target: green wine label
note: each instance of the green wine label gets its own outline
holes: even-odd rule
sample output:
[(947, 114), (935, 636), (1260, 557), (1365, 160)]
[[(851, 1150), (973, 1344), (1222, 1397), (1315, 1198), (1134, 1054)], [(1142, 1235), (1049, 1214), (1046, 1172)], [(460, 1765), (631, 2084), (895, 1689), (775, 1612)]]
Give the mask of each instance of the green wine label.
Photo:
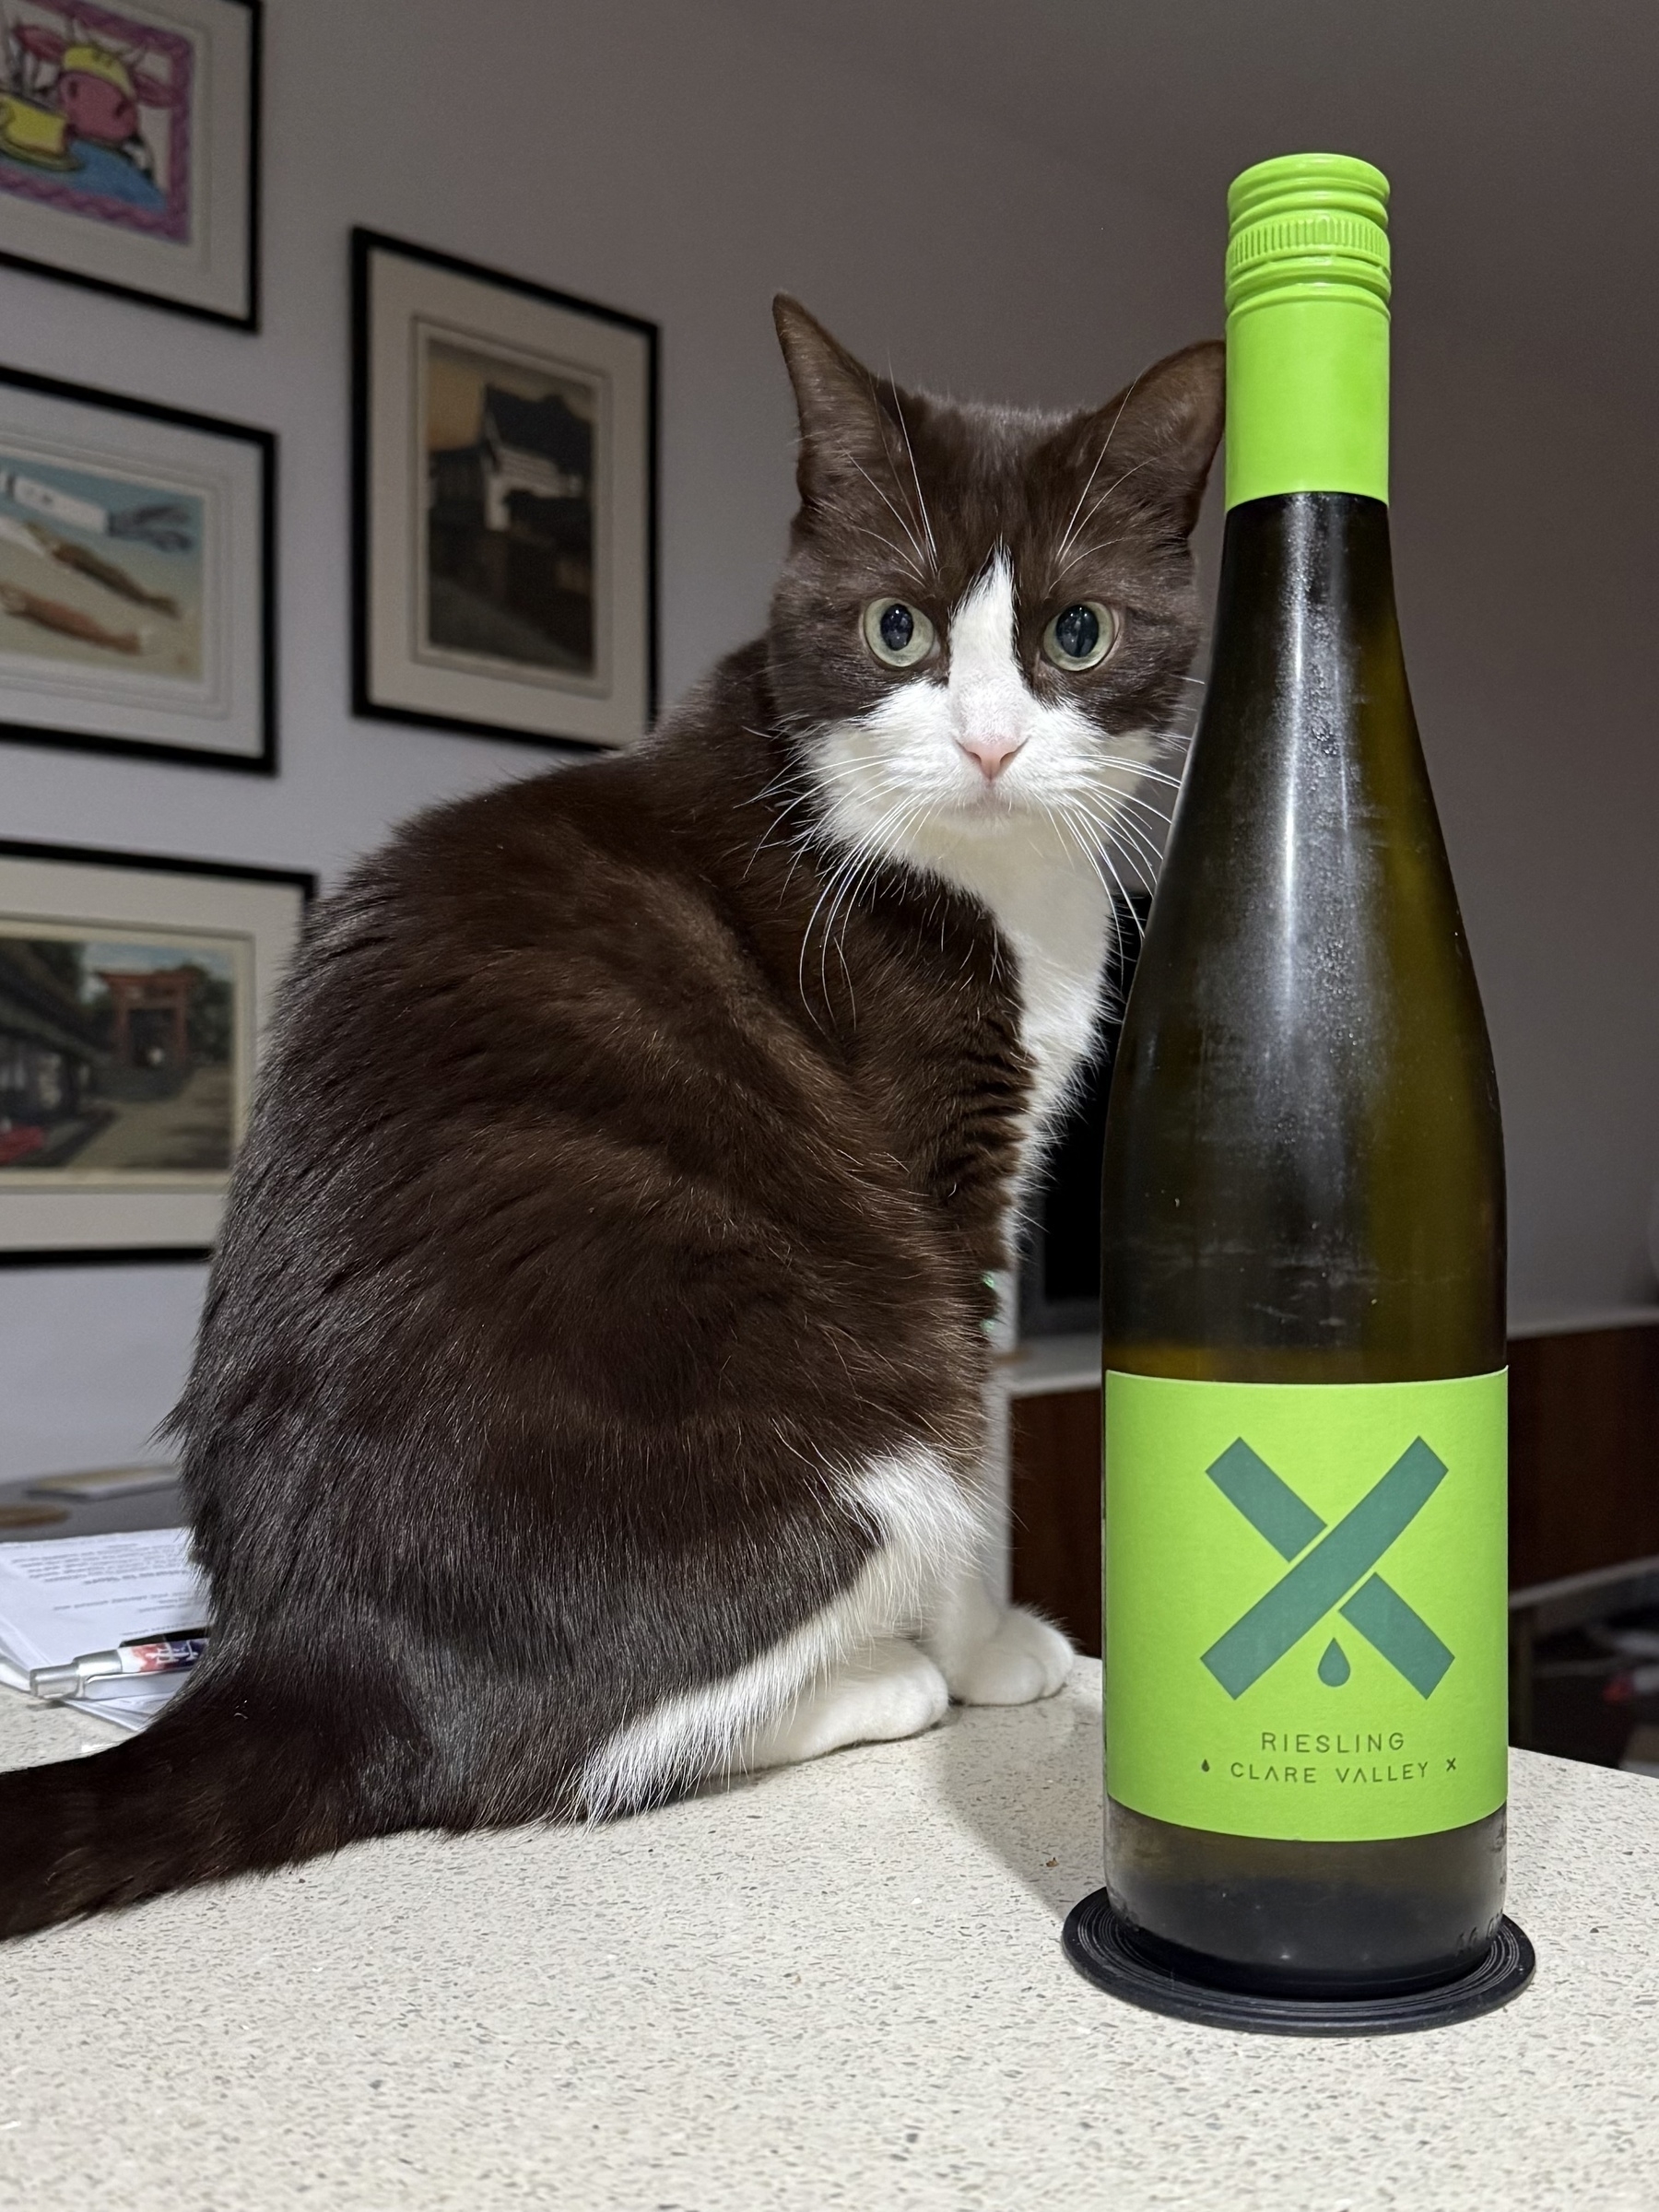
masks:
[(1265, 1385), (1165, 1380), (1110, 1371), (1105, 1399), (1107, 1789), (1118, 1803), (1167, 1823), (1239, 1835), (1314, 1841), (1411, 1837), (1462, 1826), (1490, 1815), (1507, 1797), (1507, 1373), (1421, 1382)]

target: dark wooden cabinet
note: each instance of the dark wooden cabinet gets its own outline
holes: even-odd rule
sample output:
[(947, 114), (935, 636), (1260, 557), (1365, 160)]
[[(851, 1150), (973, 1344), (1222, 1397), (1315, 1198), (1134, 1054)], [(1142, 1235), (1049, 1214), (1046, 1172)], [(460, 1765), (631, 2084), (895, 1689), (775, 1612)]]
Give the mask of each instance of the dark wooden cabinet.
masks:
[(1016, 1603), (1033, 1606), (1064, 1629), (1082, 1653), (1098, 1656), (1101, 1650), (1101, 1398), (1097, 1388), (1017, 1397), (1012, 1401), (1010, 1429), (1011, 1593)]
[(1520, 1338), (1511, 1345), (1511, 1579), (1512, 1587), (1524, 1588), (1659, 1554), (1659, 1325), (1612, 1328)]
[[(1511, 1582), (1517, 1590), (1659, 1554), (1659, 1326), (1636, 1324), (1522, 1337), (1511, 1344)], [(1100, 1652), (1100, 1403), (1099, 1390), (1070, 1388), (1013, 1397), (1010, 1415), (1011, 1583), (1015, 1601), (1035, 1606), (1058, 1622), (1088, 1654)]]

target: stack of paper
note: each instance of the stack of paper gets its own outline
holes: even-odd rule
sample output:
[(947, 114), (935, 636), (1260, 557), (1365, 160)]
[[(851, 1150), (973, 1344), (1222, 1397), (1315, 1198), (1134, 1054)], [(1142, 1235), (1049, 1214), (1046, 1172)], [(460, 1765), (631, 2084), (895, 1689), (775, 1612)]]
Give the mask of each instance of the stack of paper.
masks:
[[(31, 1669), (65, 1665), (135, 1640), (204, 1628), (209, 1617), (206, 1583), (189, 1559), (190, 1531), (166, 1529), (0, 1544), (0, 1684), (27, 1692)], [(147, 1726), (189, 1677), (186, 1671), (150, 1676), (130, 1675), (94, 1684), (65, 1703), (134, 1732)]]

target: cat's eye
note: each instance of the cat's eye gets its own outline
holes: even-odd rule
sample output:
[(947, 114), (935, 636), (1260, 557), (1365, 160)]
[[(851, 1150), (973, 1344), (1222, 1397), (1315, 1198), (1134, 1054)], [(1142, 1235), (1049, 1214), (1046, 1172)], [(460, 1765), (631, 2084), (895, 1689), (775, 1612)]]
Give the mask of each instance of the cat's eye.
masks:
[(1112, 648), (1119, 631), (1116, 618), (1111, 609), (1100, 602), (1079, 602), (1065, 608), (1049, 622), (1042, 636), (1042, 652), (1053, 665), (1068, 672), (1086, 670), (1101, 664)]
[(898, 599), (878, 598), (870, 602), (864, 612), (863, 628), (865, 640), (877, 659), (888, 665), (904, 669), (918, 665), (933, 652), (936, 634), (931, 619), (918, 608)]

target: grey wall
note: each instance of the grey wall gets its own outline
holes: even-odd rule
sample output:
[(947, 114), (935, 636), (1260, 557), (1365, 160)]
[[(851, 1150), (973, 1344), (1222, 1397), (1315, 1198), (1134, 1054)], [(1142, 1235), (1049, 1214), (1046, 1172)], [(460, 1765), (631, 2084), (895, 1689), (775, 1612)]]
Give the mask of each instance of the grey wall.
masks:
[[(0, 818), (9, 835), (318, 867), (327, 878), (416, 806), (540, 765), (524, 749), (351, 721), (347, 712), (347, 230), (359, 221), (656, 318), (664, 325), (664, 648), (668, 697), (759, 623), (791, 503), (792, 417), (767, 307), (779, 285), (796, 289), (853, 344), (914, 379), (1052, 401), (1103, 397), (1147, 359), (1206, 327), (1208, 270), (1185, 218), (1124, 194), (1085, 243), (1053, 211), (1094, 200), (1086, 177), (1029, 148), (1011, 168), (998, 141), (910, 88), (801, 53), (723, 7), (503, 0), (271, 0), (269, 15), (265, 332), (251, 338), (19, 275), (0, 273), (0, 352), (11, 363), (271, 426), (280, 433), (282, 775), (273, 782), (0, 746)], [(0, 1272), (0, 1478), (136, 1453), (180, 1383), (202, 1286), (198, 1268)]]
[[(1395, 176), (1398, 246), (1395, 520), (1413, 681), (1494, 1032), (1510, 1137), (1517, 1310), (1569, 1314), (1653, 1294), (1641, 1231), (1659, 1162), (1659, 939), (1653, 857), (1659, 788), (1647, 643), (1659, 587), (1651, 390), (1654, 136), (1641, 111), (1658, 51), (1649, 18), (1608, 0), (1532, 0), (1500, 12), (1408, 0), (1382, 12), (1306, 0), (1144, 0), (1106, 11), (1090, 0), (269, 0), (265, 334), (251, 338), (0, 272), (0, 355), (9, 362), (270, 425), (281, 434), (283, 775), (274, 783), (0, 747), (0, 819), (8, 834), (317, 867), (328, 877), (413, 806), (530, 768), (521, 749), (353, 722), (346, 713), (346, 230), (358, 220), (658, 318), (665, 332), (664, 646), (668, 696), (758, 623), (789, 508), (791, 418), (766, 312), (774, 287), (793, 288), (871, 359), (917, 381), (1044, 401), (1101, 397), (1147, 359), (1218, 325), (1221, 188), (1245, 159), (1319, 142), (1374, 153)], [(197, 1269), (0, 1273), (0, 1477), (136, 1452), (179, 1384), (201, 1287)]]
[(1659, 739), (1651, 646), (1659, 587), (1659, 473), (1651, 422), (1596, 394), (1593, 347), (1577, 381), (1429, 333), (1401, 347), (1394, 509), (1402, 612), (1417, 703), (1494, 1042), (1503, 1103), (1511, 1194), (1512, 1300), (1518, 1318), (1576, 1315), (1655, 1296), (1645, 1231), (1659, 1166)]

